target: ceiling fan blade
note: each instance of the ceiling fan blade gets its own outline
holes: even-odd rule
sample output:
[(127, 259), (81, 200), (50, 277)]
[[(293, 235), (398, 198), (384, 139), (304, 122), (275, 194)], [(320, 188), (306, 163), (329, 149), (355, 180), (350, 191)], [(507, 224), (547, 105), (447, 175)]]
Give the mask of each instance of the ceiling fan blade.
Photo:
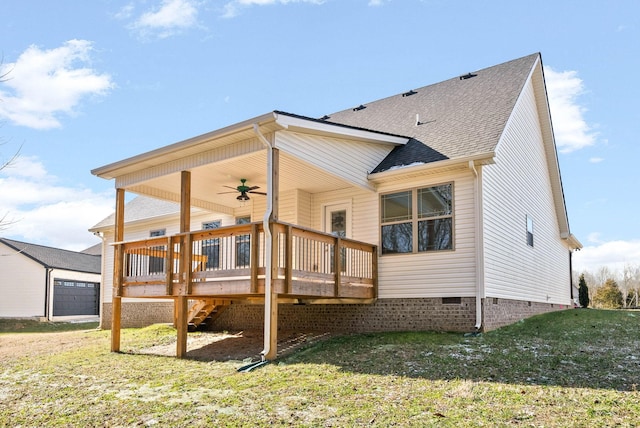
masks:
[(234, 192), (219, 192), (216, 194), (226, 194), (237, 193), (237, 191), (232, 191)]
[(260, 186), (252, 186), (248, 188), (247, 191), (252, 191), (260, 188)]
[(248, 193), (254, 194), (265, 195), (266, 197), (267, 193), (263, 192), (249, 191), (248, 191)]
[(235, 190), (236, 191), (238, 191), (237, 187), (228, 186), (226, 185), (221, 186), (224, 187)]

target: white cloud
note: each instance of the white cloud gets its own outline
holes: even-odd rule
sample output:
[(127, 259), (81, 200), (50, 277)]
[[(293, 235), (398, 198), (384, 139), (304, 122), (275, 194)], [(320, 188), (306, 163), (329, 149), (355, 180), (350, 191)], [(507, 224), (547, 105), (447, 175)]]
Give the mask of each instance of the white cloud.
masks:
[(557, 72), (547, 65), (544, 69), (551, 113), (552, 117), (557, 147), (560, 152), (567, 153), (587, 147), (595, 144), (597, 135), (584, 118), (586, 108), (579, 103), (579, 98), (584, 92), (583, 82), (577, 75), (576, 71)]
[(603, 242), (600, 237), (602, 235), (598, 232), (592, 232), (587, 236), (587, 240), (588, 242), (596, 244), (603, 243)]
[(377, 6), (382, 6), (384, 4), (384, 0), (370, 0), (368, 4), (370, 6), (376, 7)]
[[(194, 0), (163, 0), (160, 7), (144, 13), (131, 25), (131, 28), (138, 32), (142, 37), (149, 37), (166, 38), (180, 33), (185, 30), (198, 26), (198, 3)], [(132, 16), (133, 11), (130, 6), (126, 6), (121, 12), (120, 15), (128, 17)]]
[(89, 189), (80, 186), (70, 187), (58, 184), (58, 178), (48, 173), (43, 165), (37, 158), (20, 156), (10, 168), (3, 169), (0, 173), (0, 219), (4, 216), (8, 224), (0, 232), (4, 237), (73, 250), (82, 250), (96, 243), (96, 238), (87, 230), (113, 212), (114, 197), (112, 192), (96, 193)]
[(589, 160), (590, 163), (599, 163), (604, 161), (604, 158), (598, 157), (591, 157)]
[(8, 87), (8, 91), (0, 90), (0, 116), (17, 125), (38, 129), (58, 128), (62, 126), (59, 120), (60, 115), (72, 116), (83, 98), (93, 95), (104, 95), (115, 86), (108, 74), (100, 74), (93, 69), (85, 66), (90, 62), (90, 55), (92, 51), (92, 42), (84, 40), (69, 40), (60, 47), (48, 50), (43, 50), (33, 45), (23, 52), (15, 63), (9, 63), (0, 68), (0, 74), (9, 73), (3, 86)]
[(253, 6), (258, 6), (275, 5), (279, 4), (284, 5), (292, 3), (306, 3), (318, 5), (323, 4), (326, 0), (234, 0), (225, 4), (223, 17), (230, 18), (237, 16), (240, 12), (241, 9)]
[(640, 265), (640, 240), (633, 240), (629, 241), (619, 241), (599, 242), (586, 246), (579, 251), (573, 253), (573, 270), (579, 272), (586, 271), (596, 273), (600, 267), (607, 267), (613, 272), (621, 272), (625, 265)]

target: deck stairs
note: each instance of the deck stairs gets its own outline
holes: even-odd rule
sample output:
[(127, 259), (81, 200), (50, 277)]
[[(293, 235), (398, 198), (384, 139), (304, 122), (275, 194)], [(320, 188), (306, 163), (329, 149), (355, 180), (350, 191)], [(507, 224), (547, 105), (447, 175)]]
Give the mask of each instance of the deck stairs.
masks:
[(218, 317), (228, 308), (231, 303), (231, 300), (207, 298), (205, 299), (197, 299), (191, 306), (188, 313), (188, 320), (189, 330), (196, 330), (200, 325), (206, 321), (213, 321)]

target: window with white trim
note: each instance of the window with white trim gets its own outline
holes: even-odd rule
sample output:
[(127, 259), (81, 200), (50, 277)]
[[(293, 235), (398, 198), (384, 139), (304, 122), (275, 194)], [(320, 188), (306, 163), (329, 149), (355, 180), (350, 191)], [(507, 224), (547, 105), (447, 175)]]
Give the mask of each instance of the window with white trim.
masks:
[[(236, 238), (236, 267), (249, 267), (250, 265), (251, 237), (250, 233), (245, 235), (238, 235)], [(251, 216), (246, 216), (242, 217), (236, 217), (236, 225), (247, 224), (251, 223)]]
[(528, 214), (526, 217), (526, 239), (527, 245), (533, 247), (534, 245), (533, 224), (533, 219)]
[[(157, 246), (150, 248), (149, 267), (149, 273), (152, 274), (164, 273), (165, 262), (166, 246)], [(158, 237), (166, 235), (166, 229), (159, 229), (150, 231), (150, 237)]]
[[(220, 266), (220, 238), (214, 238), (202, 241), (202, 254), (207, 257), (206, 260), (206, 269), (218, 269)], [(202, 222), (202, 229), (205, 230), (218, 229), (221, 225), (221, 220), (214, 220), (216, 221)]]
[(453, 183), (409, 190), (381, 195), (381, 234), (382, 254), (413, 253), (430, 251), (453, 250)]

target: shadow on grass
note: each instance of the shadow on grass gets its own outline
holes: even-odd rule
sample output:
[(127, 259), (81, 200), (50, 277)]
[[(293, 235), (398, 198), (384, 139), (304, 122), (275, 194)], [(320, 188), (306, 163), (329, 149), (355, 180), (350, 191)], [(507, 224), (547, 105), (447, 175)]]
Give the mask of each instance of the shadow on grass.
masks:
[[(204, 332), (188, 335), (186, 359), (205, 362), (250, 361), (259, 361), (264, 346), (263, 339), (263, 331), (248, 331), (230, 332)], [(289, 355), (301, 348), (331, 336), (327, 333), (279, 331), (278, 336), (278, 352), (281, 357)], [(175, 339), (167, 343), (155, 345), (143, 349), (131, 350), (126, 353), (172, 357), (176, 356), (176, 343)]]
[(640, 340), (637, 335), (640, 330), (640, 312), (624, 311), (583, 310), (576, 309), (540, 315), (476, 337), (467, 337), (459, 333), (415, 332), (363, 334), (334, 338), (308, 347), (281, 360), (285, 364), (307, 363), (335, 365), (348, 372), (368, 374), (393, 375), (434, 380), (466, 379), (474, 381), (607, 389), (633, 392), (640, 388)]

